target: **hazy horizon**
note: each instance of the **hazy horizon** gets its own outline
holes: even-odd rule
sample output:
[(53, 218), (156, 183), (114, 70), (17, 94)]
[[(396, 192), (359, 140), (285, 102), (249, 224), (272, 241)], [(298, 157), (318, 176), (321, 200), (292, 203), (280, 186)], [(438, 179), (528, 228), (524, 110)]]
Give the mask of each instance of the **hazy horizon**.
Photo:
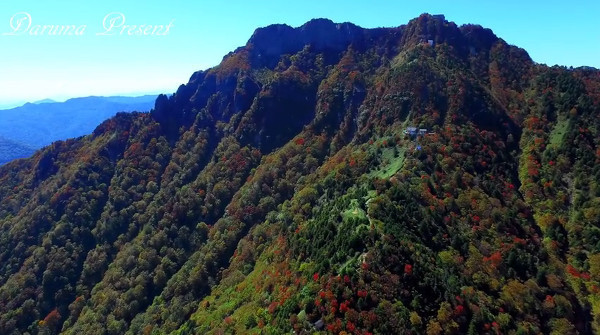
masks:
[(134, 98), (139, 97), (156, 95), (157, 96), (160, 94), (170, 94), (174, 92), (151, 92), (145, 93), (121, 93), (106, 95), (97, 95), (77, 96), (60, 98), (46, 98), (34, 100), (26, 100), (16, 101), (12, 103), (0, 103), (0, 110), (5, 110), (20, 107), (28, 103), (41, 103), (45, 100), (53, 100), (50, 102), (58, 103), (62, 103), (72, 99), (94, 97), (104, 97), (108, 98), (113, 97), (129, 97)]

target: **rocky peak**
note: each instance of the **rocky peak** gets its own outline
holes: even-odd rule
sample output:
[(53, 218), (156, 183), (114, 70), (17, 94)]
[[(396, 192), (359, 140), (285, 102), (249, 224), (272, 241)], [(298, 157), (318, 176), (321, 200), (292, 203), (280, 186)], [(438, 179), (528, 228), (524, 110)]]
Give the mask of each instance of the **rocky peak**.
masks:
[(330, 20), (326, 19), (314, 19), (297, 28), (293, 28), (287, 25), (281, 24), (277, 24), (257, 29), (248, 42), (248, 46), (253, 46), (254, 52), (263, 57), (270, 57), (299, 52), (305, 45), (311, 45), (315, 51), (331, 50), (340, 51), (344, 50), (353, 42), (363, 38), (367, 30), (350, 23), (345, 23), (337, 24)]

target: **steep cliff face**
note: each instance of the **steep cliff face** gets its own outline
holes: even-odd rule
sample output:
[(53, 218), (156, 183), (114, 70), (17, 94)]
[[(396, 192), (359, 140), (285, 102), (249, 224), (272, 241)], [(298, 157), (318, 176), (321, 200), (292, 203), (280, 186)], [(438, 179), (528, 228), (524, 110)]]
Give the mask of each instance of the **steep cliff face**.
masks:
[[(591, 333), (599, 331), (600, 223), (600, 145), (600, 82), (598, 70), (551, 68), (533, 63), (524, 50), (506, 44), (488, 29), (473, 25), (460, 27), (443, 19), (425, 14), (398, 28), (367, 29), (318, 18), (296, 29), (281, 24), (258, 29), (245, 46), (224, 57), (220, 66), (196, 73), (170, 97), (160, 95), (151, 114), (118, 114), (84, 138), (54, 143), (29, 158), (0, 167), (0, 334), (186, 334), (322, 332), (363, 334), (378, 333)], [(422, 135), (412, 135), (410, 128), (426, 129)]]

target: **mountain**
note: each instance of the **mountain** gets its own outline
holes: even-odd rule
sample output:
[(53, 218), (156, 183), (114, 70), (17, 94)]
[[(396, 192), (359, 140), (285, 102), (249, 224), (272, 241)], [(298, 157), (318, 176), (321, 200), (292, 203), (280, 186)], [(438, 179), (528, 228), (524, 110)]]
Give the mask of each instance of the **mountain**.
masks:
[(33, 103), (28, 103), (22, 106), (6, 110), (0, 110), (0, 136), (23, 143), (37, 149), (50, 144), (54, 141), (77, 137), (91, 133), (100, 123), (121, 111), (150, 111), (157, 96), (148, 95), (137, 97), (87, 97), (70, 99), (61, 103), (47, 99)]
[(591, 334), (600, 332), (600, 70), (551, 67), (534, 63), (525, 50), (509, 45), (490, 30), (476, 25), (458, 26), (442, 17), (424, 14), (399, 27), (368, 29), (318, 18), (296, 28), (278, 24), (256, 30), (246, 45), (225, 56), (219, 66), (196, 73), (170, 97), (160, 94), (151, 113), (120, 113), (100, 125), (88, 136), (53, 143), (27, 158), (0, 167), (0, 334), (315, 334)]
[(0, 166), (8, 162), (18, 158), (22, 158), (31, 156), (35, 151), (33, 148), (21, 143), (15, 141), (9, 140), (0, 136)]
[(33, 104), (40, 104), (51, 103), (55, 103), (57, 102), (51, 99), (44, 99), (42, 100), (41, 100), (33, 102)]

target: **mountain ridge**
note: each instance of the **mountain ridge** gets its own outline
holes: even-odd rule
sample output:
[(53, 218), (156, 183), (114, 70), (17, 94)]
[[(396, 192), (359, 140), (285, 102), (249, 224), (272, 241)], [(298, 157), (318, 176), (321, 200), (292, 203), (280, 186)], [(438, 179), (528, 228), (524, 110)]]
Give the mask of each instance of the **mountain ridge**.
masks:
[[(469, 333), (593, 333), (599, 326), (600, 237), (598, 231), (600, 195), (596, 180), (600, 169), (600, 88), (599, 71), (585, 69), (572, 70), (535, 64), (524, 50), (507, 44), (490, 30), (472, 25), (459, 27), (444, 19), (425, 14), (398, 28), (364, 29), (320, 19), (292, 29), (280, 25), (257, 30), (245, 46), (226, 56), (219, 66), (196, 73), (170, 97), (159, 95), (152, 113), (119, 114), (101, 124), (87, 137), (52, 143), (29, 158), (0, 167), (0, 333), (120, 334), (279, 333)], [(408, 127), (427, 128), (427, 135), (414, 137), (403, 133)], [(333, 38), (329, 45), (317, 36)]]

